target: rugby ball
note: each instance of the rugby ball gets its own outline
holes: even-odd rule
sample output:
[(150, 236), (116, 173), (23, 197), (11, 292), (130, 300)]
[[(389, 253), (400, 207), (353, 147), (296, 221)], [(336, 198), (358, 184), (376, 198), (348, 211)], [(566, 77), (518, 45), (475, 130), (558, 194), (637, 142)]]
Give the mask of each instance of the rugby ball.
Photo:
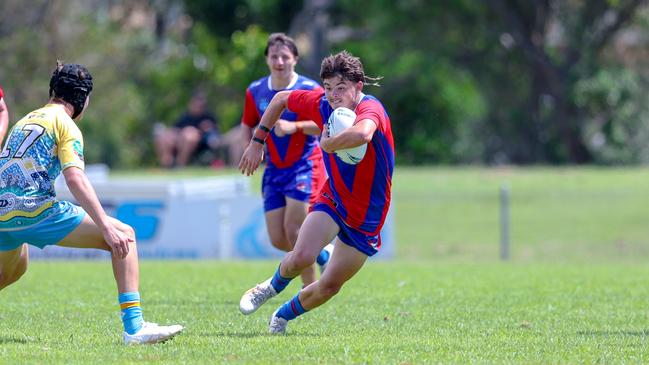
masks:
[[(340, 133), (354, 124), (356, 117), (355, 112), (347, 108), (340, 107), (335, 109), (329, 117), (327, 124), (327, 131), (330, 138)], [(367, 148), (367, 144), (363, 144), (356, 147), (346, 149), (336, 150), (335, 153), (343, 162), (354, 165), (359, 163), (365, 155)]]

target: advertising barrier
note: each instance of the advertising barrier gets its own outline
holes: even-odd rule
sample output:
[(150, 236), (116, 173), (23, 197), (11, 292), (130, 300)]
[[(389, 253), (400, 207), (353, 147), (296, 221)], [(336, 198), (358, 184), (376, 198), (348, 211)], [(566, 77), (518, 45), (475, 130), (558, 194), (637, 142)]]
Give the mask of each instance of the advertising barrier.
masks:
[[(101, 166), (87, 167), (87, 173), (107, 213), (130, 225), (135, 229), (140, 258), (196, 259), (201, 258), (240, 259), (279, 257), (284, 253), (272, 247), (267, 237), (261, 195), (251, 192), (249, 178), (241, 176), (233, 176), (172, 180), (133, 178), (109, 179), (107, 169)], [(30, 246), (30, 255), (35, 258), (92, 258), (109, 257), (109, 253), (99, 250), (73, 249), (54, 246), (49, 246), (42, 250)], [(377, 257), (389, 257), (393, 255), (392, 218), (390, 213), (382, 234), (382, 248)], [(57, 181), (56, 187), (58, 199), (75, 201), (63, 181)]]

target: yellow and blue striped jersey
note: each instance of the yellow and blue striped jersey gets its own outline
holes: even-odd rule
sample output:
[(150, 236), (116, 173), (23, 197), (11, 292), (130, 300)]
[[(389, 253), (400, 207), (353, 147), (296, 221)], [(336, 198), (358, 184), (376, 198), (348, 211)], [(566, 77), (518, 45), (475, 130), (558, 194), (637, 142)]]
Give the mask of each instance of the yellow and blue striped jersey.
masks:
[(54, 181), (63, 170), (69, 167), (76, 167), (84, 169), (83, 140), (81, 132), (75, 123), (60, 104), (48, 104), (43, 107), (33, 111), (17, 122), (10, 132), (0, 156), (0, 231), (23, 229), (38, 223), (54, 213), (52, 207), (56, 199)]

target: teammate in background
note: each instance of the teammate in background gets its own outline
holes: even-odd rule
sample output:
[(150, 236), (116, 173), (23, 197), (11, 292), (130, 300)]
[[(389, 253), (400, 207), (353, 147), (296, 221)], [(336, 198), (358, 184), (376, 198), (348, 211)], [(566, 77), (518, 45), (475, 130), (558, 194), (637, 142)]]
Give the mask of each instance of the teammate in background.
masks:
[[(262, 182), (262, 193), (264, 201), (265, 220), (270, 240), (273, 246), (285, 252), (291, 251), (295, 245), (299, 230), (307, 214), (309, 205), (315, 198), (325, 180), (325, 172), (322, 159), (322, 153), (316, 136), (320, 134), (319, 128), (313, 121), (299, 113), (284, 110), (273, 122), (274, 128), (265, 130), (271, 137), (266, 140), (268, 159)], [(274, 95), (283, 90), (308, 90), (323, 91), (317, 82), (297, 74), (294, 69), (298, 61), (298, 51), (294, 40), (282, 33), (274, 33), (269, 36), (264, 54), (271, 74), (250, 84), (246, 91), (242, 123), (242, 136), (245, 147), (251, 140), (253, 129), (258, 125), (263, 114)], [(305, 286), (316, 280), (315, 267), (305, 267), (301, 275)], [(318, 255), (317, 263), (324, 269), (333, 246), (329, 246)]]
[[(284, 91), (275, 95), (265, 112), (250, 144), (244, 153), (239, 167), (242, 173), (249, 175), (255, 171), (262, 160), (264, 140), (280, 114), (286, 108), (315, 121), (321, 130), (335, 108), (344, 107), (354, 110), (357, 116), (353, 126), (332, 137), (323, 132), (320, 140), (326, 169), (329, 177), (302, 226), (294, 249), (285, 255), (274, 275), (245, 293), (240, 302), (240, 310), (245, 314), (251, 314), (270, 298), (282, 291), (293, 278), (314, 262), (319, 251), (336, 236), (335, 248), (326, 270), (319, 280), (306, 287), (272, 314), (269, 326), (270, 333), (283, 333), (290, 320), (325, 303), (341, 289), (342, 285), (359, 271), (368, 257), (378, 252), (381, 244), (380, 230), (383, 225), (391, 200), (391, 181), (394, 165), (394, 146), (390, 120), (382, 104), (375, 98), (362, 92), (365, 81), (375, 79), (365, 78), (361, 60), (344, 51), (325, 58), (322, 62), (320, 74), (325, 91)], [(356, 165), (346, 164), (334, 154), (336, 150), (355, 147), (366, 143), (367, 147), (366, 156)]]
[(8, 122), (9, 118), (8, 111), (6, 104), (4, 100), (4, 95), (3, 90), (0, 86), (0, 144), (2, 144), (8, 128)]
[[(140, 304), (138, 258), (133, 228), (115, 219), (107, 216), (84, 172), (83, 145), (82, 134), (74, 121), (80, 121), (88, 104), (93, 85), (92, 77), (85, 67), (77, 64), (62, 64), (58, 62), (50, 81), (49, 102), (45, 106), (30, 113), (16, 123), (9, 134), (5, 146), (0, 155), (0, 290), (18, 280), (26, 271), (28, 263), (28, 243), (40, 248), (50, 245), (69, 247), (103, 249), (112, 252), (112, 266), (118, 289), (118, 296), (124, 328), (123, 339), (126, 344), (145, 344), (166, 341), (183, 330), (181, 325), (163, 326), (144, 321)], [(53, 182), (62, 171), (68, 187), (81, 206), (57, 200)]]

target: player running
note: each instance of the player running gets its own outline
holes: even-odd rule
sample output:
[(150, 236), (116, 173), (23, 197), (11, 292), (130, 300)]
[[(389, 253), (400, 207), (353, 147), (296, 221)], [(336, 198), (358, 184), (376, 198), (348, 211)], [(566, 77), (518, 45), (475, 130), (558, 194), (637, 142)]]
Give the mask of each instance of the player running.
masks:
[[(320, 279), (303, 289), (298, 294), (275, 311), (270, 319), (269, 328), (270, 333), (283, 333), (290, 320), (325, 303), (339, 291), (344, 283), (355, 275), (369, 257), (377, 253), (381, 245), (380, 230), (384, 223), (391, 199), (391, 181), (394, 165), (394, 146), (390, 120), (382, 104), (375, 98), (362, 92), (365, 81), (374, 79), (365, 77), (361, 60), (344, 51), (325, 58), (322, 62), (320, 74), (325, 91), (284, 91), (277, 94), (271, 101), (249, 146), (245, 151), (239, 166), (241, 172), (247, 175), (254, 173), (261, 161), (263, 152), (262, 147), (268, 129), (272, 128), (279, 115), (286, 108), (314, 121), (321, 130), (335, 108), (344, 107), (354, 110), (357, 116), (354, 125), (333, 137), (323, 132), (320, 140), (326, 169), (329, 177), (300, 230), (294, 250), (286, 254), (273, 276), (245, 293), (240, 301), (241, 313), (249, 314), (255, 311), (269, 299), (281, 292), (303, 269), (314, 263), (317, 253), (336, 236), (335, 249), (325, 271)], [(367, 150), (363, 159), (356, 165), (345, 164), (333, 151), (359, 146), (367, 142)]]
[[(267, 146), (268, 159), (262, 182), (262, 191), (266, 224), (270, 240), (273, 246), (285, 252), (291, 251), (295, 245), (299, 230), (308, 212), (309, 203), (313, 201), (325, 180), (325, 171), (322, 159), (322, 153), (316, 137), (320, 132), (318, 126), (311, 120), (300, 113), (285, 111), (277, 116), (278, 120), (274, 121), (274, 128), (265, 130), (270, 136), (265, 142)], [(294, 40), (282, 33), (274, 33), (269, 36), (264, 54), (271, 74), (250, 84), (246, 91), (242, 124), (242, 138), (245, 145), (250, 143), (253, 129), (258, 125), (263, 114), (274, 95), (283, 90), (313, 90), (321, 92), (322, 88), (313, 80), (297, 74), (294, 70), (298, 60), (298, 50)], [(317, 276), (313, 266), (308, 266), (301, 274), (304, 285), (312, 283)], [(333, 247), (328, 245), (318, 256), (317, 261), (323, 271)]]
[[(88, 104), (93, 85), (92, 77), (83, 65), (58, 63), (50, 81), (50, 100), (45, 106), (30, 113), (16, 123), (7, 137), (7, 141), (0, 155), (0, 290), (18, 280), (26, 271), (28, 263), (28, 248), (26, 243), (42, 248), (48, 245), (83, 248), (95, 248), (111, 251), (113, 270), (118, 290), (118, 297), (124, 329), (123, 339), (126, 344), (148, 344), (166, 341), (182, 331), (181, 325), (163, 326), (144, 321), (140, 304), (138, 258), (133, 228), (115, 219), (107, 216), (84, 172), (83, 137), (75, 122), (80, 120)], [(57, 200), (53, 182), (61, 171), (69, 189), (81, 206)]]

